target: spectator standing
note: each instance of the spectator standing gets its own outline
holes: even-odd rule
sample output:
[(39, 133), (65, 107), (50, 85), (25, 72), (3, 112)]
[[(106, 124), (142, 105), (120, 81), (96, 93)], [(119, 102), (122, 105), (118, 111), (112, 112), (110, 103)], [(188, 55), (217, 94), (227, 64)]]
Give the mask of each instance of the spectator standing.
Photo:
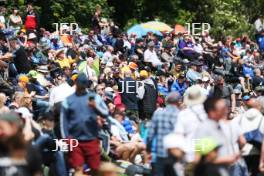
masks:
[(153, 176), (165, 176), (166, 174), (166, 161), (168, 157), (168, 155), (163, 143), (163, 138), (174, 130), (178, 115), (179, 111), (179, 107), (181, 102), (181, 97), (179, 93), (177, 92), (173, 92), (168, 95), (166, 100), (167, 104), (167, 105), (164, 109), (155, 111), (152, 118), (147, 138), (147, 151), (149, 152), (151, 151), (152, 143), (155, 137), (157, 141), (156, 146), (156, 153), (157, 158), (156, 163), (153, 163)]
[(142, 87), (141, 85), (138, 89), (138, 95), (140, 100), (139, 102), (139, 106), (140, 118), (143, 120), (147, 119), (150, 120), (156, 108), (156, 104), (158, 96), (157, 84), (155, 80), (153, 78), (149, 77), (149, 73), (145, 70), (141, 70), (140, 73), (140, 77), (142, 81)]
[(33, 7), (32, 4), (28, 4), (27, 7), (27, 11), (24, 24), (25, 25), (25, 29), (29, 32), (27, 33), (33, 32), (37, 29), (38, 25), (38, 16)]
[(9, 17), (9, 26), (10, 28), (15, 30), (15, 34), (16, 33), (20, 30), (22, 23), (22, 19), (20, 15), (19, 16), (19, 12), (17, 8), (15, 6), (12, 11), (13, 12)]
[(130, 119), (136, 121), (134, 122), (139, 122), (138, 102), (137, 91), (137, 85), (136, 81), (132, 78), (132, 75), (130, 70), (126, 70), (124, 73), (124, 79), (119, 81), (119, 89), (121, 94), (122, 102), (126, 107), (126, 117), (127, 115)]
[(181, 135), (185, 138), (188, 150), (186, 152), (185, 158), (186, 156), (185, 175), (188, 176), (192, 176), (194, 167), (193, 163), (195, 159), (194, 146), (192, 146), (192, 142), (194, 139), (195, 134), (198, 127), (202, 122), (207, 120), (207, 115), (205, 111), (204, 110), (203, 105), (202, 103), (206, 100), (206, 96), (203, 94), (202, 90), (199, 85), (194, 85), (187, 89), (184, 95), (184, 99), (183, 101), (187, 108), (182, 110), (178, 115), (178, 117), (174, 132), (179, 135)]
[(97, 173), (100, 163), (100, 146), (98, 138), (98, 133), (99, 129), (97, 123), (97, 114), (105, 118), (108, 116), (108, 111), (107, 107), (102, 100), (100, 96), (91, 93), (86, 91), (88, 81), (87, 77), (83, 74), (79, 74), (76, 81), (76, 92), (70, 96), (62, 103), (61, 117), (61, 121), (62, 138), (70, 138), (77, 139), (79, 142), (78, 146), (72, 150), (69, 154), (69, 162), (70, 166), (76, 170), (76, 174), (82, 174), (83, 170), (83, 166), (85, 163), (88, 164), (92, 171), (92, 175)]
[(218, 142), (222, 146), (219, 148), (218, 157), (215, 162), (215, 163), (219, 164), (226, 165), (230, 176), (247, 176), (248, 174), (247, 168), (243, 159), (240, 158), (240, 149), (247, 143), (238, 124), (232, 122), (227, 120), (228, 116), (228, 108), (224, 99), (222, 98), (213, 97), (207, 99), (204, 104), (204, 108), (208, 115), (208, 120), (207, 120), (200, 124), (196, 132), (195, 138), (200, 139), (208, 137), (212, 138), (218, 141)]

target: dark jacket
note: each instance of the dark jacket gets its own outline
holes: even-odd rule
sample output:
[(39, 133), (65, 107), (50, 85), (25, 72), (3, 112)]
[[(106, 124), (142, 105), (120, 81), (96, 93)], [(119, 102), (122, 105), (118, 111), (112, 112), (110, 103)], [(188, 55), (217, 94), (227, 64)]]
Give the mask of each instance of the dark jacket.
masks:
[(19, 49), (14, 52), (14, 56), (13, 60), (17, 71), (19, 74), (24, 73), (24, 74), (28, 73), (31, 69), (30, 61), (28, 60), (27, 55), (23, 47), (20, 47)]
[(155, 110), (156, 110), (156, 106), (158, 94), (157, 85), (156, 81), (153, 79), (148, 79), (144, 81), (144, 86), (145, 92), (142, 100), (139, 101), (139, 108), (141, 113), (142, 111), (144, 115), (147, 114), (148, 114), (152, 115)]
[(121, 93), (122, 102), (126, 107), (129, 110), (138, 110), (138, 106), (137, 89), (137, 82), (130, 77), (127, 77), (122, 80), (119, 80), (118, 84), (120, 93)]

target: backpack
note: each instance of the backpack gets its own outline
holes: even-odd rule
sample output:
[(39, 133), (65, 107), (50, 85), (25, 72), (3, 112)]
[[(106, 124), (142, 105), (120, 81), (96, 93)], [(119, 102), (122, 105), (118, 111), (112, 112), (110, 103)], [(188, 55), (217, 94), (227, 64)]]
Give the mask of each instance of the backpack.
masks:
[(261, 148), (262, 143), (264, 135), (263, 134), (260, 130), (260, 127), (262, 123), (264, 117), (262, 117), (260, 121), (257, 129), (244, 133), (244, 136), (247, 142), (251, 144), (260, 150)]

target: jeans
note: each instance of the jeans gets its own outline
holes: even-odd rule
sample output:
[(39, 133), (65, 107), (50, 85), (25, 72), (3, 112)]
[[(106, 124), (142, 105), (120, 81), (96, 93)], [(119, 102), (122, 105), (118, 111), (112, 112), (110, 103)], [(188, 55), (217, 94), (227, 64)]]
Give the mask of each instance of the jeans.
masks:
[(245, 159), (241, 159), (234, 164), (235, 165), (230, 166), (229, 170), (230, 176), (249, 176), (248, 169), (246, 164), (244, 160)]
[(64, 175), (66, 176), (67, 175), (67, 171), (64, 157), (63, 152), (59, 151), (57, 151), (55, 156), (56, 158), (56, 162), (55, 166), (56, 164), (56, 169), (57, 175), (63, 176)]
[(165, 158), (157, 157), (157, 161), (156, 162), (152, 164), (152, 176), (177, 176), (174, 170), (173, 166), (174, 162), (173, 164), (169, 158)]

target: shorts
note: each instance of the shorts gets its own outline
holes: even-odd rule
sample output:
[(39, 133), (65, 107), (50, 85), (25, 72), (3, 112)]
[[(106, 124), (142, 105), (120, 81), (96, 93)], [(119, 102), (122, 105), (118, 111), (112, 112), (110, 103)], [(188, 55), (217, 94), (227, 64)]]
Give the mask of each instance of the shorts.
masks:
[(69, 163), (70, 167), (74, 168), (81, 167), (85, 164), (88, 164), (88, 167), (93, 170), (98, 170), (100, 165), (100, 143), (98, 139), (95, 140), (79, 142), (78, 146), (74, 148), (73, 149), (73, 150), (69, 152)]

